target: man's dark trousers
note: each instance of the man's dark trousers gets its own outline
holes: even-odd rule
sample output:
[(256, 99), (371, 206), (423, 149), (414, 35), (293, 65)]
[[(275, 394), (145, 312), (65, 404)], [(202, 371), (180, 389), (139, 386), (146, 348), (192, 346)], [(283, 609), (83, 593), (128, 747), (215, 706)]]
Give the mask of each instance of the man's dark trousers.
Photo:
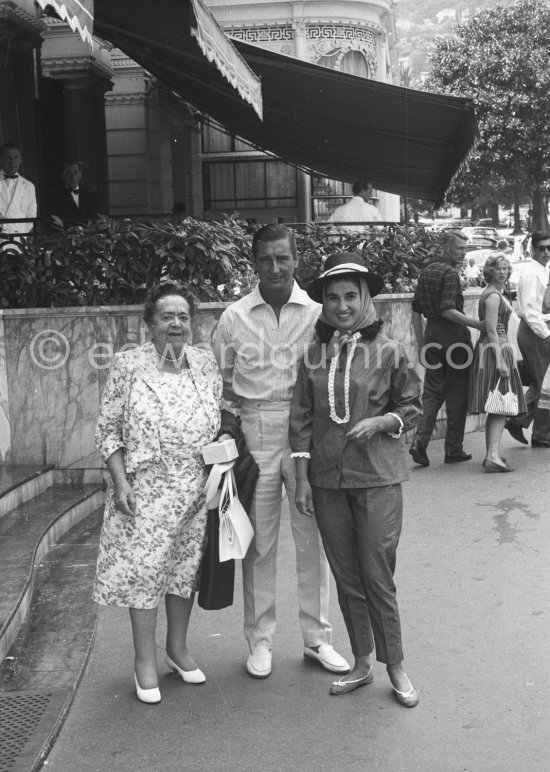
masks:
[(511, 418), (510, 423), (520, 426), (526, 430), (533, 421), (532, 439), (546, 442), (550, 441), (550, 410), (537, 408), (537, 404), (545, 374), (550, 362), (550, 354), (548, 350), (543, 344), (543, 339), (536, 335), (522, 318), (519, 325), (517, 333), (517, 342), (524, 362), (530, 374), (534, 380), (534, 384), (526, 391), (527, 413)]
[(469, 368), (473, 354), (469, 329), (440, 317), (428, 319), (425, 330), (422, 362), (426, 366), (423, 391), (423, 412), (419, 419), (416, 430), (415, 441), (418, 446), (426, 448), (430, 440), (441, 405), (446, 402), (447, 426), (445, 438), (445, 455), (453, 455), (461, 452), (463, 441), (467, 411)]

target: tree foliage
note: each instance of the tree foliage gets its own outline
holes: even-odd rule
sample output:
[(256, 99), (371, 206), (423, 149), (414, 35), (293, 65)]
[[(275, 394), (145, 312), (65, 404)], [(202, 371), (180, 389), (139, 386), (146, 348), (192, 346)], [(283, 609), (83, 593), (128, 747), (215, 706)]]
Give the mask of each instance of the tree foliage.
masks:
[(448, 94), (471, 97), (475, 103), (480, 129), (479, 141), (456, 183), (455, 193), (471, 199), (480, 194), (484, 184), (497, 189), (504, 182), (521, 190), (531, 186), (533, 194), (533, 220), (536, 227), (547, 227), (546, 198), (550, 189), (550, 32), (550, 7), (542, 0), (521, 0), (508, 7), (500, 6), (480, 11), (467, 22), (456, 26), (454, 37), (437, 39), (432, 61), (432, 71), (426, 88)]

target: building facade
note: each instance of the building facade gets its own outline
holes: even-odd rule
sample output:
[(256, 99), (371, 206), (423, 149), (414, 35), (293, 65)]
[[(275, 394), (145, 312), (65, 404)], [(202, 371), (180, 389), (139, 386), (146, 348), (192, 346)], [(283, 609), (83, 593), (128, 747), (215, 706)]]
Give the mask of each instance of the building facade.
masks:
[[(208, 0), (208, 4), (220, 24), (230, 38), (353, 75), (388, 83), (397, 82), (397, 61), (395, 53), (395, 3), (391, 0), (350, 0), (336, 4), (319, 0), (292, 2), (261, 0), (229, 2), (222, 0)], [(236, 208), (249, 218), (259, 222), (271, 221), (306, 222), (325, 219), (351, 195), (351, 185), (302, 172), (294, 167), (254, 150), (234, 137), (223, 135), (219, 129), (207, 125), (202, 128), (202, 175), (204, 186), (205, 215), (214, 218), (221, 209)], [(399, 200), (397, 196), (374, 191), (375, 200), (383, 220), (399, 220)]]
[[(188, 214), (213, 220), (236, 210), (242, 217), (255, 222), (305, 222), (324, 219), (351, 194), (351, 185), (306, 173), (246, 143), (185, 103), (119, 50), (98, 39), (93, 51), (65, 24), (42, 15), (32, 0), (0, 0), (0, 45), (4, 67), (0, 68), (0, 141), (20, 143), (24, 158), (23, 173), (36, 183), (43, 212), (48, 189), (58, 184), (63, 159), (83, 161), (85, 181), (94, 186), (111, 215), (147, 215), (171, 213), (175, 202), (181, 203)], [(348, 0), (337, 5), (317, 0), (294, 2), (206, 0), (212, 12), (229, 37), (361, 77), (389, 83), (396, 82), (395, 0)], [(375, 191), (375, 201), (384, 220), (399, 220), (399, 197)]]

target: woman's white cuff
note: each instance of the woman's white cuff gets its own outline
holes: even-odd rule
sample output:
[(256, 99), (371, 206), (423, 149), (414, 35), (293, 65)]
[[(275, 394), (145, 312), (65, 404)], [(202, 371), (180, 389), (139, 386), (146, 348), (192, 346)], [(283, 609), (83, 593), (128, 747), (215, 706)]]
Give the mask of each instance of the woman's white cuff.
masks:
[(404, 428), (404, 423), (401, 417), (395, 413), (391, 412), (384, 415), (392, 416), (398, 420), (400, 425), (398, 430), (395, 432), (387, 432), (388, 435), (394, 438), (400, 438), (403, 432)]

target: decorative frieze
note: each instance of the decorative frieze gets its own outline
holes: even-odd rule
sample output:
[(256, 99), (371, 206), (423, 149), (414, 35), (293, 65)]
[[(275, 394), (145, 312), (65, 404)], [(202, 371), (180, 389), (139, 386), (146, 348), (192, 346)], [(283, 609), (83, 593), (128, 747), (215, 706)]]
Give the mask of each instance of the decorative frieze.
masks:
[(290, 24), (273, 25), (262, 27), (257, 26), (251, 27), (233, 27), (225, 28), (226, 33), (233, 39), (239, 40), (247, 43), (258, 44), (276, 44), (294, 40), (294, 30)]
[(361, 26), (346, 24), (314, 23), (316, 24), (306, 23), (306, 33), (309, 41), (330, 41), (333, 43), (350, 42), (361, 43), (364, 47), (376, 50), (376, 36), (374, 32)]
[(305, 37), (309, 61), (315, 62), (323, 57), (334, 56), (334, 68), (339, 69), (342, 58), (349, 51), (359, 51), (365, 56), (370, 73), (375, 73), (377, 69), (377, 40), (384, 30), (376, 25), (320, 21), (294, 20), (293, 23), (283, 24), (236, 26), (224, 26), (225, 32), (233, 39), (271, 48), (285, 55), (296, 56), (296, 40), (299, 35)]
[(331, 66), (335, 69), (340, 69), (343, 57), (350, 51), (358, 51), (365, 57), (371, 78), (377, 69), (377, 35), (375, 31), (364, 27), (351, 24), (328, 23), (321, 22), (306, 24), (306, 34), (310, 61), (317, 62), (322, 58), (335, 57)]

